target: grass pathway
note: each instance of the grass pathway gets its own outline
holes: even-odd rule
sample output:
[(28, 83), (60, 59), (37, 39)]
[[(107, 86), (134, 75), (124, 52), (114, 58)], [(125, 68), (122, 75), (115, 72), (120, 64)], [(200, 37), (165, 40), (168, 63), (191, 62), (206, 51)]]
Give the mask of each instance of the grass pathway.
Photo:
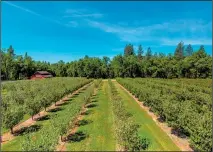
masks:
[(142, 109), (138, 104), (126, 91), (122, 89), (118, 83), (119, 82), (113, 81), (112, 81), (117, 89), (124, 102), (124, 104), (127, 110), (132, 114), (134, 119), (135, 119), (136, 123), (140, 124), (141, 126), (139, 130), (139, 135), (143, 137), (146, 137), (150, 139), (151, 143), (148, 150), (153, 151), (180, 151), (180, 150), (167, 135), (161, 128), (156, 125), (156, 124), (152, 119), (147, 113), (147, 112)]
[(89, 108), (87, 105), (88, 110), (87, 113), (88, 114), (83, 117), (83, 121), (87, 122), (86, 124), (82, 125), (79, 126), (77, 132), (82, 132), (86, 134), (86, 138), (81, 140), (82, 141), (75, 142), (71, 142), (66, 144), (66, 149), (69, 151), (104, 151), (106, 150), (111, 151), (115, 151), (116, 145), (113, 129), (112, 107), (111, 106), (109, 96), (108, 83), (107, 81), (103, 81), (101, 85), (97, 91), (97, 95), (92, 98)]

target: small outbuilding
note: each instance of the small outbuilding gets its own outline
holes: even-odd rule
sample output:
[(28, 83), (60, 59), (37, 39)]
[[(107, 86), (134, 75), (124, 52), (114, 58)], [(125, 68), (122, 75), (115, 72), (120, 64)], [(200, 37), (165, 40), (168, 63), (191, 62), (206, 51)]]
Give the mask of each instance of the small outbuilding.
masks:
[(30, 78), (31, 80), (36, 79), (42, 79), (47, 78), (51, 78), (54, 76), (52, 74), (46, 71), (36, 71)]

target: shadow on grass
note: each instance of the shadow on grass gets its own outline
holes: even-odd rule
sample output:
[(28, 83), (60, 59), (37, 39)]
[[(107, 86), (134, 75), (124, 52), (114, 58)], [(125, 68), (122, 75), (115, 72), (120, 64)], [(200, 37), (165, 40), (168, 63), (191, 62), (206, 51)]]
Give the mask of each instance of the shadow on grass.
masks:
[(99, 102), (97, 101), (99, 100), (94, 100), (96, 99), (92, 100), (91, 99), (91, 103)]
[(85, 139), (87, 136), (84, 132), (80, 131), (77, 132), (73, 134), (68, 135), (67, 137), (67, 141), (70, 142), (79, 142)]
[(81, 113), (81, 115), (88, 115), (93, 113), (93, 111), (92, 110), (88, 110), (86, 111)]
[(70, 100), (71, 99), (67, 100), (63, 100), (66, 101), (59, 104), (56, 105), (59, 106), (68, 105)]
[(81, 92), (75, 94), (71, 97), (73, 98), (77, 97), (80, 93)]
[(86, 105), (86, 108), (92, 108), (97, 106), (97, 104), (95, 104), (91, 103), (91, 104)]
[(84, 126), (93, 122), (92, 120), (81, 120), (77, 122), (77, 125), (80, 126)]
[(46, 115), (42, 116), (38, 118), (36, 118), (36, 121), (40, 121), (49, 120), (50, 118), (50, 116), (49, 115)]
[(56, 108), (48, 110), (47, 112), (56, 112), (64, 110), (62, 109), (64, 108), (57, 107)]
[(94, 100), (98, 98), (95, 96), (93, 96), (89, 99)]
[(39, 125), (33, 125), (29, 127), (24, 127), (16, 131), (15, 131), (13, 135), (15, 136), (19, 136), (29, 133), (36, 132), (42, 127)]
[[(185, 133), (181, 130), (180, 129), (172, 128), (171, 133), (183, 139), (186, 139), (187, 137), (187, 133)], [(189, 137), (189, 134), (188, 135)]]
[(166, 122), (165, 121), (165, 119), (161, 117), (158, 117), (157, 120), (162, 123)]

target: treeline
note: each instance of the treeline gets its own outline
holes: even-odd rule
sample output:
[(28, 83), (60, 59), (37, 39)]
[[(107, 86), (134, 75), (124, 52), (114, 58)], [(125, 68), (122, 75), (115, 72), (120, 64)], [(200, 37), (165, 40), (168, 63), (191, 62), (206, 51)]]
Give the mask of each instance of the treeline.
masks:
[(185, 49), (183, 42), (180, 42), (177, 46), (173, 54), (166, 55), (161, 53), (155, 53), (153, 54), (150, 47), (145, 52), (142, 46), (140, 44), (137, 51), (135, 51), (133, 45), (130, 44), (125, 46), (123, 56), (122, 54), (115, 56), (111, 61), (109, 57), (98, 58), (96, 57), (90, 57), (86, 56), (78, 60), (65, 63), (65, 62), (61, 60), (57, 63), (51, 64), (47, 62), (34, 61), (31, 57), (26, 54), (24, 56), (16, 55), (14, 50), (11, 45), (6, 51), (5, 49), (1, 50), (1, 69), (2, 79), (9, 80), (25, 79), (30, 77), (34, 72), (40, 70), (44, 70), (50, 72), (55, 76), (64, 77), (68, 76), (71, 77), (105, 78), (122, 77), (142, 77), (165, 78), (180, 78), (184, 77), (189, 78), (211, 78), (212, 72), (212, 57), (206, 53), (203, 45), (200, 46), (199, 50), (194, 51), (190, 43)]

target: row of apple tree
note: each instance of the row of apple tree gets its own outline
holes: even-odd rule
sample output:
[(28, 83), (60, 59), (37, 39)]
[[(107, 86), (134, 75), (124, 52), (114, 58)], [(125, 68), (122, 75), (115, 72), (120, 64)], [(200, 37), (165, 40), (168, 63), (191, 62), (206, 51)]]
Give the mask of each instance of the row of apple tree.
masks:
[(139, 125), (135, 123), (135, 122), (132, 118), (132, 114), (127, 112), (126, 108), (123, 103), (122, 98), (119, 96), (117, 91), (113, 83), (109, 80), (110, 91), (110, 95), (112, 106), (114, 118), (115, 126), (116, 138), (119, 144), (123, 150), (128, 151), (138, 151), (147, 150), (150, 144), (150, 140), (148, 138), (140, 137), (138, 133), (138, 129), (141, 127)]
[(2, 105), (3, 123), (3, 127), (6, 128), (11, 129), (11, 133), (13, 133), (13, 127), (20, 122), (23, 118), (25, 114), (31, 115), (33, 120), (33, 116), (42, 110), (48, 108), (51, 104), (55, 103), (60, 100), (64, 96), (73, 92), (79, 88), (92, 81), (91, 79), (81, 78), (52, 78), (50, 79), (39, 80), (29, 81), (31, 80), (23, 81), (19, 81), (11, 83), (4, 84), (1, 89), (5, 92), (4, 93), (2, 97)]
[[(150, 107), (150, 110), (157, 114), (157, 115), (177, 132), (182, 135), (188, 136), (191, 145), (193, 149), (201, 151), (211, 151), (212, 145), (212, 113), (211, 106), (212, 108), (211, 95), (208, 93), (204, 93), (201, 89), (189, 90), (188, 83), (186, 87), (182, 86), (168, 85), (167, 80), (163, 79), (157, 81), (154, 79), (137, 79), (125, 78), (127, 79), (118, 78), (117, 81), (125, 87), (141, 101), (142, 101), (144, 105)], [(204, 87), (202, 86), (198, 85), (198, 87)]]
[[(94, 92), (95, 85), (91, 84), (81, 93), (76, 97), (68, 104), (64, 107), (62, 112), (57, 114), (58, 113), (51, 115), (49, 120), (48, 120), (50, 125), (43, 125), (41, 129), (37, 132), (31, 133), (24, 135), (24, 139), (21, 142), (21, 147), (23, 151), (54, 151), (59, 141), (59, 137), (61, 136), (60, 140), (64, 141), (68, 140), (69, 136), (69, 130), (73, 128), (75, 124), (75, 120), (78, 116), (79, 115), (83, 105), (87, 103)], [(64, 136), (66, 138), (61, 138)]]

